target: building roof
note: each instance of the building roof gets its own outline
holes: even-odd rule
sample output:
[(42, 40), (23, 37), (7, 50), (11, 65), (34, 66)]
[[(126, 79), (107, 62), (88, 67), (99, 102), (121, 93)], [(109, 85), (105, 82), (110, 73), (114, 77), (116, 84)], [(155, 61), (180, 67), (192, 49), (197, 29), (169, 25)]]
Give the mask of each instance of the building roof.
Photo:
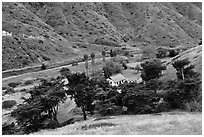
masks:
[(127, 80), (126, 79), (122, 74), (117, 74), (112, 76), (109, 78), (115, 82), (118, 82), (123, 80)]

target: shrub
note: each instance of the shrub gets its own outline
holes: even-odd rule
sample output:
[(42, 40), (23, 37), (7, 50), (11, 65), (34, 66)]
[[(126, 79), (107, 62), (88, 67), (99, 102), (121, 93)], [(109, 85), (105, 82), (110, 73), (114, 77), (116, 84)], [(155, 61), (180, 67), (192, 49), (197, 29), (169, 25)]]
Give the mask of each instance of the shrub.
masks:
[(24, 83), (25, 85), (29, 85), (33, 83), (33, 81), (31, 80), (26, 80)]
[(51, 58), (44, 55), (42, 55), (43, 60), (48, 61), (52, 60), (51, 59)]
[(2, 90), (6, 90), (7, 88), (8, 87), (3, 87), (2, 85)]
[(64, 67), (59, 70), (61, 71), (59, 71), (61, 75), (66, 77), (72, 74), (71, 73), (71, 72), (69, 68), (68, 67)]
[(12, 82), (7, 85), (11, 87), (14, 88), (21, 84), (21, 82)]
[(176, 50), (175, 50), (173, 49), (169, 51), (169, 57), (173, 57), (179, 54), (178, 53)]
[(101, 116), (115, 115), (119, 115), (122, 114), (122, 108), (118, 106), (117, 107), (114, 103), (110, 102), (100, 102), (100, 105), (99, 103), (97, 107), (96, 105), (96, 108), (98, 112)]
[(129, 51), (125, 51), (124, 56), (129, 56), (129, 54), (130, 56)]
[(2, 135), (10, 135), (14, 134), (16, 129), (15, 126), (14, 122), (13, 122), (10, 124), (6, 123), (2, 124)]
[(15, 90), (13, 88), (9, 87), (8, 86), (5, 92), (5, 94), (15, 93)]
[(47, 66), (43, 63), (41, 66), (41, 70), (46, 70), (47, 68)]
[(167, 51), (162, 49), (158, 49), (157, 53), (156, 54), (157, 59), (158, 58), (162, 58), (166, 57)]
[(11, 108), (16, 105), (16, 101), (14, 100), (5, 100), (7, 101), (3, 101), (2, 104), (2, 108), (4, 109)]
[(193, 112), (202, 112), (202, 101), (193, 100), (193, 101), (185, 103), (185, 104), (184, 106), (185, 110)]

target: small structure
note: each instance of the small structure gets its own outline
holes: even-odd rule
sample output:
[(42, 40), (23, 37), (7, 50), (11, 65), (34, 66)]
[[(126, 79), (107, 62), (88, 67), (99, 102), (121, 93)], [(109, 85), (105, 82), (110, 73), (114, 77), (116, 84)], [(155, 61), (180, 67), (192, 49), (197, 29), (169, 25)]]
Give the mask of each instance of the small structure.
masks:
[(107, 81), (111, 84), (109, 85), (115, 86), (119, 86), (117, 85), (122, 84), (128, 80), (120, 73), (115, 75), (114, 75), (107, 79)]

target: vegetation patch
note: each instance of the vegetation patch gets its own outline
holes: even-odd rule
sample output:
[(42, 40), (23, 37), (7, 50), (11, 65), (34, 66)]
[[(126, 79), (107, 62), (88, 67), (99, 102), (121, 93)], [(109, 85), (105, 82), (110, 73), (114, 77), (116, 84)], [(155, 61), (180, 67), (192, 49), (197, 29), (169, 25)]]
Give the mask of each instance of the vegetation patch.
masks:
[(24, 85), (29, 85), (33, 83), (33, 81), (32, 80), (28, 80), (24, 82)]
[(21, 84), (21, 82), (12, 82), (7, 85), (11, 87), (14, 88)]
[(96, 128), (108, 127), (117, 126), (115, 124), (111, 123), (97, 123), (95, 124), (89, 125), (85, 125), (81, 127), (82, 128), (80, 129), (87, 130), (91, 129)]
[(7, 101), (3, 101), (2, 104), (2, 109), (6, 109), (11, 108), (16, 105), (16, 101), (14, 100), (5, 100)]
[(108, 119), (114, 119), (111, 117), (100, 117), (98, 118), (97, 118), (93, 121), (96, 121)]

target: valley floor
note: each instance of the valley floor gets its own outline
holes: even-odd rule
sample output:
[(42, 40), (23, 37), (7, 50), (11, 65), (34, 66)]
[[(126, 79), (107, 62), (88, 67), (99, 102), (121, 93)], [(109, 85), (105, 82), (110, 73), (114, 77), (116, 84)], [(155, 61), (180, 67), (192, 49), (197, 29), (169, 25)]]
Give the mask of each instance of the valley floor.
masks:
[(52, 130), (43, 130), (32, 134), (37, 135), (72, 135), (76, 134), (81, 135), (201, 135), (202, 133), (202, 113), (179, 112), (175, 111), (177, 112), (167, 112), (159, 114), (136, 115), (128, 115), (114, 116), (103, 118), (105, 119), (99, 118), (91, 118), (85, 121), (80, 122), (60, 128)]

